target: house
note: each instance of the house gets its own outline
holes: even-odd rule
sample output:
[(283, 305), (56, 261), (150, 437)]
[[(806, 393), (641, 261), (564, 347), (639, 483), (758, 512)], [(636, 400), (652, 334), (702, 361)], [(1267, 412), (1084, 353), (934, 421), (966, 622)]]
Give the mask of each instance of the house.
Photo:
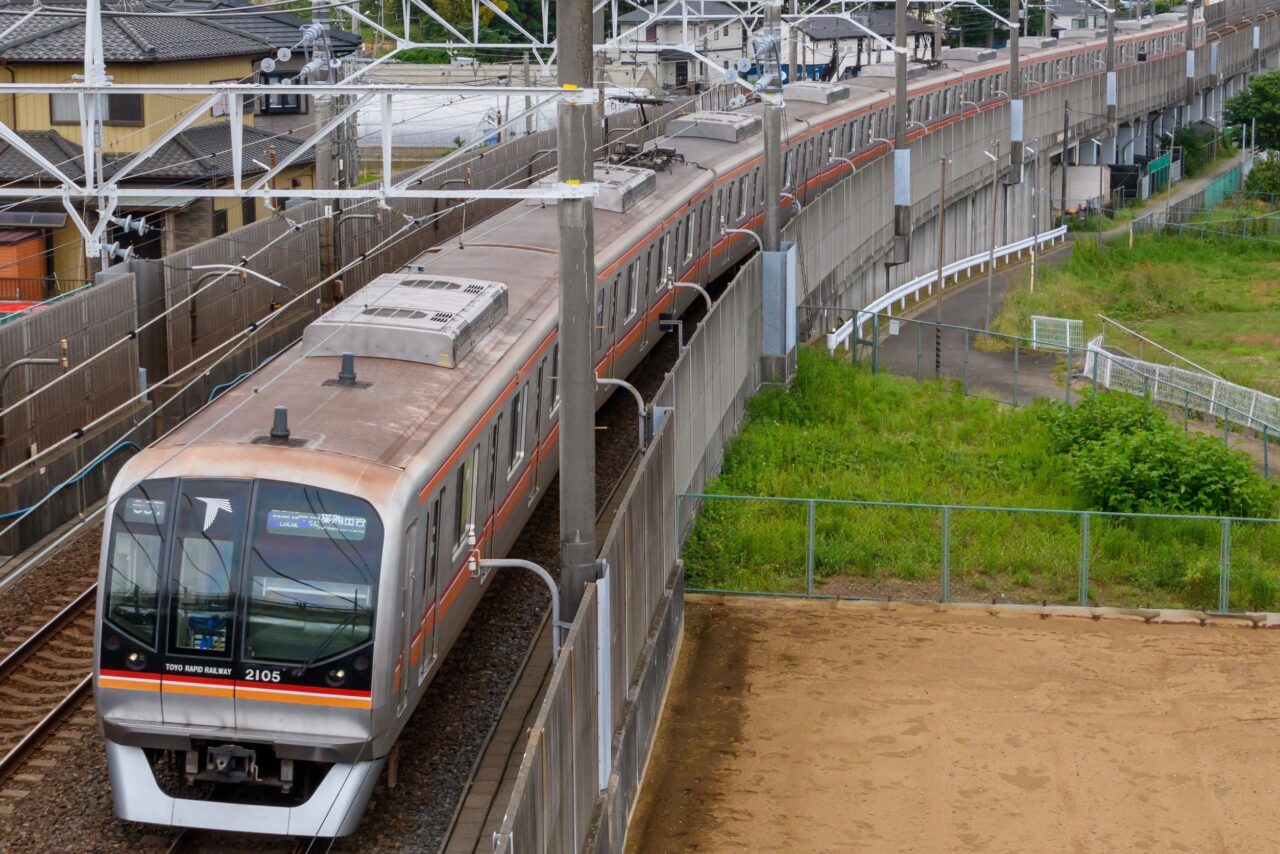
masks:
[[(103, 8), (102, 26), (106, 71), (114, 82), (133, 84), (205, 83), (254, 80), (260, 60), (276, 52), (268, 42), (215, 21), (178, 15), (153, 14), (157, 8), (134, 5)], [(46, 11), (31, 17), (20, 7), (0, 11), (0, 80), (26, 84), (68, 83), (83, 72), (84, 15)], [(81, 235), (58, 204), (35, 200), (0, 211), (0, 243), (10, 239), (30, 248), (43, 241), (43, 275), (31, 277), (39, 268), (25, 257), (0, 266), (0, 279), (37, 278), (20, 292), (38, 298), (92, 278), (97, 262), (85, 257)], [(199, 201), (175, 188), (173, 196), (158, 200), (121, 197), (116, 216), (141, 215), (162, 228), (137, 246), (140, 255), (155, 257), (211, 237), (268, 214), (261, 204), (229, 199)], [(132, 172), (124, 186), (167, 186), (172, 183), (210, 187), (225, 185), (229, 169), (230, 132), (227, 105), (216, 105)], [(74, 178), (84, 173), (78, 96), (67, 94), (0, 97), (0, 120)], [(204, 96), (113, 94), (106, 96), (100, 155), (106, 175), (159, 138)], [(0, 181), (36, 189), (51, 186), (53, 179), (23, 155), (6, 145), (0, 148)], [(244, 110), (245, 144), (269, 158), (272, 147), (281, 158), (298, 143), (256, 128), (254, 110)], [(280, 181), (283, 186), (311, 187), (315, 170), (303, 156)], [(36, 237), (3, 235), (9, 231), (36, 232)]]
[(1106, 27), (1106, 11), (1088, 0), (1057, 0), (1053, 8), (1053, 14), (1050, 25), (1055, 36), (1061, 32), (1077, 29)]
[[(731, 5), (715, 0), (687, 0), (682, 4), (662, 4), (660, 14), (655, 20), (650, 12), (633, 9), (617, 16), (621, 42), (606, 53), (606, 61), (615, 67), (635, 69), (637, 80), (644, 71), (649, 72), (661, 88), (667, 91), (681, 90), (691, 93), (719, 82), (714, 70), (676, 46), (692, 42), (699, 54), (715, 61), (722, 67), (731, 67), (748, 54), (749, 31), (740, 17), (741, 13)], [(616, 73), (611, 79), (621, 84)]]
[[(269, 72), (258, 69), (255, 81), (265, 84), (295, 81), (309, 57), (299, 46), (302, 30), (309, 22), (287, 11), (274, 11), (275, 6), (259, 7), (250, 0), (152, 0), (151, 5), (191, 13), (214, 13), (219, 24), (250, 36), (270, 46), (275, 68)], [(258, 99), (254, 106), (255, 126), (275, 132), (283, 132), (313, 127), (310, 98), (303, 95), (273, 94)], [(357, 55), (364, 45), (358, 34), (331, 28), (328, 33), (328, 49), (332, 56), (339, 59)], [(289, 59), (280, 60), (281, 50), (288, 51)], [(245, 14), (234, 14), (241, 9)]]
[[(892, 52), (867, 33), (869, 29), (890, 43), (895, 41), (895, 11), (891, 8), (863, 10), (850, 15), (861, 27), (843, 18), (815, 17), (797, 24), (795, 28), (798, 34), (798, 62), (801, 79), (829, 79), (857, 76), (863, 66), (893, 61)], [(912, 59), (921, 61), (938, 58), (933, 28), (914, 16), (908, 16), (907, 46)], [(784, 23), (784, 44), (789, 38), (789, 27)], [(788, 48), (784, 48), (784, 68), (789, 58)]]

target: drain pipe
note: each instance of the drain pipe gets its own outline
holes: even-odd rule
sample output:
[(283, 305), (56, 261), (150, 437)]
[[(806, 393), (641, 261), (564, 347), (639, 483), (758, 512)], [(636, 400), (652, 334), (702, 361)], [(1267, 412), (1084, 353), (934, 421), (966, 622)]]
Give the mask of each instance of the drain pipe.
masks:
[(623, 388), (630, 392), (636, 401), (638, 409), (638, 426), (639, 446), (642, 450), (648, 447), (648, 424), (649, 412), (642, 396), (636, 387), (624, 380), (613, 378), (601, 378), (597, 376), (597, 384), (603, 386)]
[(68, 349), (67, 339), (60, 339), (60, 356), (56, 358), (24, 358), (16, 360), (8, 365), (0, 374), (0, 389), (4, 385), (11, 373), (19, 367), (28, 366), (56, 366), (65, 371), (68, 367), (67, 349)]
[(761, 252), (765, 251), (763, 242), (760, 236), (755, 232), (749, 229), (729, 228), (725, 227), (722, 219), (721, 226), (721, 232), (726, 235), (731, 234), (741, 234), (751, 236), (756, 242)]

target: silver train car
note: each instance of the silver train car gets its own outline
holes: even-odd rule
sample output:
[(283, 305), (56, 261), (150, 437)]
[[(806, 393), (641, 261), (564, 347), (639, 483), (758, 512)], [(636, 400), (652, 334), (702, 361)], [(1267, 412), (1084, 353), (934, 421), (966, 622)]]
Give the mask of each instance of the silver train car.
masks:
[[(309, 325), (301, 342), (126, 464), (110, 491), (101, 558), (94, 685), (118, 817), (154, 824), (308, 836), (346, 835), (356, 827), (399, 734), (471, 614), (488, 581), (467, 571), (470, 529), (483, 556), (505, 556), (557, 466), (557, 217), (553, 206), (516, 205), (466, 231), (459, 248), (429, 250), (401, 271), (380, 277)], [(694, 114), (675, 120), (655, 150), (624, 165), (598, 164), (596, 355), (599, 376), (626, 376), (657, 340), (661, 315), (681, 312), (691, 292), (663, 286), (673, 280), (708, 283), (744, 258), (753, 242), (723, 227), (754, 228), (763, 217), (759, 106), (727, 113)], [(883, 154), (893, 111), (891, 77), (789, 87), (785, 183), (802, 201), (848, 173), (851, 165)], [(927, 132), (956, 119), (967, 101), (989, 109), (1003, 102), (1005, 62), (957, 63), (912, 82), (912, 110)], [(1097, 75), (1100, 67), (1070, 57), (1101, 53), (1102, 42), (1078, 42), (1025, 57), (1030, 74), (1053, 62), (1077, 75)], [(1117, 41), (1122, 50), (1181, 53), (1181, 25), (1171, 23)], [(840, 89), (844, 96), (804, 98), (805, 90)], [(343, 370), (342, 353), (354, 353), (354, 370)]]

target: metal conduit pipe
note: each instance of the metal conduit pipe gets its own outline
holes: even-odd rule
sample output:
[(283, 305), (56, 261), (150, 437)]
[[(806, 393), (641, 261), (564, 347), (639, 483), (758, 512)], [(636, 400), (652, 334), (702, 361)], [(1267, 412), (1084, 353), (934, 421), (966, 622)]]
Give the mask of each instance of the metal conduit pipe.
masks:
[(714, 305), (714, 301), (708, 291), (698, 284), (691, 282), (681, 282), (675, 281), (668, 284), (668, 288), (685, 288), (695, 290), (702, 296), (706, 303), (707, 307), (707, 312), (710, 313)]
[(761, 252), (766, 251), (761, 237), (757, 233), (748, 229), (732, 228), (727, 228), (722, 226), (722, 234), (739, 234), (748, 235), (755, 239)]
[(553, 670), (558, 658), (564, 631), (571, 627), (567, 624), (562, 622), (559, 592), (555, 581), (547, 570), (539, 565), (526, 560), (516, 559), (487, 559), (479, 558), (475, 550), (475, 534), (473, 525), (469, 530), (468, 540), (472, 547), (470, 562), (472, 575), (479, 575), (483, 570), (504, 569), (522, 569), (532, 572), (538, 576), (548, 588), (551, 597), (552, 609), (552, 658)]
[(623, 388), (630, 392), (636, 401), (638, 409), (638, 430), (639, 446), (642, 450), (648, 447), (648, 424), (649, 410), (642, 396), (636, 387), (624, 380), (615, 378), (602, 378), (597, 376), (596, 381), (598, 385), (610, 387)]

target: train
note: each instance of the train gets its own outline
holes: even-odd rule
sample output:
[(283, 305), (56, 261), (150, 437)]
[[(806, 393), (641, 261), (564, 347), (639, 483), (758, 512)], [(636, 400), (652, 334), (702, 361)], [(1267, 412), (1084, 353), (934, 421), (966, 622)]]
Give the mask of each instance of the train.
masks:
[[(557, 216), (553, 203), (514, 204), (337, 303), (305, 329), (301, 341), (126, 463), (110, 489), (104, 526), (95, 638), (94, 685), (116, 815), (134, 822), (300, 836), (342, 836), (355, 830), (401, 732), (490, 581), (468, 556), (505, 557), (558, 466)], [(672, 282), (708, 284), (740, 263), (755, 246), (749, 235), (732, 231), (759, 227), (764, 211), (760, 104), (679, 116), (652, 145), (620, 149), (597, 164), (595, 358), (600, 377), (625, 377), (664, 334), (664, 318), (682, 312), (693, 292)], [(888, 149), (893, 109), (893, 77), (788, 85), (783, 183), (802, 202)], [(932, 132), (966, 114), (1007, 104), (1007, 63), (995, 55), (949, 62), (910, 82), (913, 135)], [(1102, 75), (1102, 39), (1083, 39), (1027, 52), (1022, 65), (1030, 80)], [(1185, 23), (1160, 15), (1151, 28), (1116, 38), (1121, 66), (1184, 52)]]

